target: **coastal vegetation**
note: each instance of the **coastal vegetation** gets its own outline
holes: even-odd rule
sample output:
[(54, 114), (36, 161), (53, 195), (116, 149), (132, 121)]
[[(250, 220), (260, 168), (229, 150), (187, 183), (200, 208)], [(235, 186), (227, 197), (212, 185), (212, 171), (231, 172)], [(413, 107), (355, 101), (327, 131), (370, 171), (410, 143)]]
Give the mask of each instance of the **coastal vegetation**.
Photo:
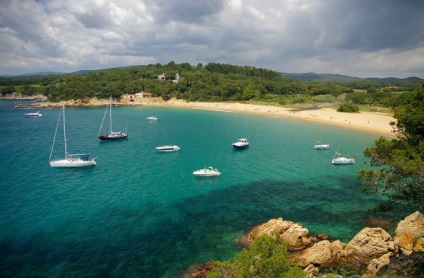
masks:
[(382, 137), (375, 141), (373, 145), (363, 151), (364, 155), (370, 159), (370, 165), (375, 167), (371, 169), (364, 169), (359, 172), (359, 178), (363, 181), (364, 185), (361, 191), (387, 195), (389, 199), (388, 203), (376, 209), (389, 209), (399, 202), (415, 206), (420, 210), (424, 209), (424, 84), (413, 92), (406, 94), (401, 94), (393, 103), (394, 116), (398, 121), (391, 123), (397, 134), (397, 139), (389, 139)]
[[(15, 92), (26, 96), (43, 95), (53, 102), (66, 100), (91, 98), (106, 99), (110, 96), (117, 99), (124, 94), (134, 94), (142, 91), (150, 93), (155, 97), (161, 97), (165, 100), (175, 98), (190, 101), (203, 101), (214, 102), (223, 101), (256, 102), (285, 105), (303, 106), (321, 104), (335, 105), (342, 103), (349, 103), (360, 106), (390, 106), (400, 93), (413, 91), (420, 83), (420, 79), (390, 80), (349, 79), (345, 82), (338, 82), (304, 81), (286, 77), (281, 73), (266, 69), (247, 66), (239, 66), (217, 63), (199, 64), (195, 66), (185, 63), (177, 64), (173, 62), (166, 64), (153, 64), (142, 66), (134, 66), (91, 71), (84, 71), (66, 74), (55, 74), (0, 78), (0, 92), (3, 96)], [(177, 73), (180, 77), (178, 81), (174, 79)]]
[(342, 112), (357, 113), (359, 112), (359, 107), (356, 105), (352, 103), (348, 102), (345, 102), (341, 104), (337, 110), (338, 112)]
[(206, 278), (233, 277), (275, 277), (298, 278), (307, 277), (307, 273), (297, 266), (288, 260), (288, 244), (283, 242), (279, 242), (277, 236), (264, 235), (256, 239), (250, 247), (238, 253), (232, 262), (228, 261), (223, 262), (219, 261), (216, 261), (214, 267), (206, 274)]

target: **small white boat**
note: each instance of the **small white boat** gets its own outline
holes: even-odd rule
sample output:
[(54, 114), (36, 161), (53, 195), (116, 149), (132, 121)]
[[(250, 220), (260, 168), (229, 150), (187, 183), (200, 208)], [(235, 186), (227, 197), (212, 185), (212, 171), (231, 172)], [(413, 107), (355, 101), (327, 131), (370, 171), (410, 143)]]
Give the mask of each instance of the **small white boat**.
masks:
[(180, 150), (180, 147), (176, 145), (163, 145), (165, 146), (161, 146), (154, 148), (158, 151), (165, 152), (169, 152), (176, 151)]
[(209, 177), (213, 176), (217, 176), (221, 175), (221, 172), (217, 171), (219, 170), (210, 166), (209, 167), (198, 170), (193, 172), (193, 175), (198, 176)]
[(355, 163), (355, 159), (350, 157), (345, 157), (341, 156), (341, 154), (336, 152), (334, 158), (332, 160), (332, 164), (340, 165), (344, 165), (353, 164)]
[(42, 117), (42, 115), (38, 110), (37, 112), (27, 113), (26, 112), (25, 117), (33, 118), (34, 117)]
[(240, 139), (236, 142), (232, 144), (233, 148), (236, 149), (243, 149), (249, 147), (249, 143), (247, 139), (243, 138)]
[(147, 120), (152, 121), (157, 121), (160, 119), (158, 117), (154, 116), (150, 116), (146, 118)]
[(319, 150), (324, 150), (329, 149), (330, 145), (328, 144), (324, 144), (320, 141), (317, 141), (315, 145), (314, 144), (314, 149)]

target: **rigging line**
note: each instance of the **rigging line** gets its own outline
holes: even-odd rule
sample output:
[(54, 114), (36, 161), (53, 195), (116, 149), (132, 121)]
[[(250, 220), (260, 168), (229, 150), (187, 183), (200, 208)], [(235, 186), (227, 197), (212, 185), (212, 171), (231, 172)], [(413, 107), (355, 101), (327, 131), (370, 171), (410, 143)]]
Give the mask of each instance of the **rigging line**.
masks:
[(59, 115), (55, 131), (55, 134), (53, 139), (53, 143), (51, 148), (50, 157), (49, 155), (49, 159), (50, 161), (53, 153), (53, 152), (56, 139), (56, 137), (60, 121), (61, 117), (62, 109), (60, 109)]
[(107, 106), (104, 114), (101, 126), (99, 130), (98, 136), (100, 136), (104, 122), (106, 115), (108, 111), (108, 106)]

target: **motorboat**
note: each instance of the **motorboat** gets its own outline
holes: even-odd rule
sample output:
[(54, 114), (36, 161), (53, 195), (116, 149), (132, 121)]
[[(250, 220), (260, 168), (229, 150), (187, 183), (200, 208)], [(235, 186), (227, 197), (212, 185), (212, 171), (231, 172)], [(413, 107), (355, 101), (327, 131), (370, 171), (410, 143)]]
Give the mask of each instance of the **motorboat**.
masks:
[(335, 155), (335, 156), (332, 160), (332, 164), (339, 165), (344, 165), (353, 164), (355, 163), (355, 159), (351, 157), (345, 157), (341, 155), (342, 154), (336, 152)]
[(157, 121), (160, 119), (158, 117), (154, 116), (150, 116), (146, 118), (148, 121)]
[[(49, 163), (51, 167), (74, 168), (79, 167), (94, 166), (96, 165), (95, 158), (93, 158), (88, 154), (69, 154), (67, 150), (66, 126), (65, 113), (65, 106), (63, 105), (60, 111), (58, 121), (56, 127), (55, 133), (49, 159)], [(54, 148), (61, 117), (62, 114), (63, 133), (64, 147), (64, 157), (60, 158), (52, 159), (53, 155)]]
[(236, 149), (244, 149), (249, 147), (249, 143), (247, 139), (243, 138), (240, 139), (236, 142), (232, 144), (233, 148)]
[(193, 172), (193, 175), (198, 176), (209, 177), (222, 175), (220, 174), (222, 173), (217, 170), (219, 169), (214, 168), (211, 166), (198, 170)]
[[(116, 132), (112, 130), (112, 97), (110, 97), (109, 105), (106, 108), (102, 122), (99, 131), (98, 138), (101, 140), (112, 140), (123, 139), (128, 137), (128, 133), (126, 132), (120, 131)], [(109, 131), (105, 134), (101, 134), (104, 122), (108, 111), (109, 111)]]
[(42, 115), (38, 110), (37, 112), (27, 113), (26, 112), (25, 117), (33, 118), (36, 117), (42, 117)]
[(158, 151), (165, 152), (169, 152), (176, 151), (180, 150), (180, 147), (176, 145), (163, 145), (165, 146), (161, 146), (154, 148)]
[(315, 145), (314, 144), (314, 149), (317, 150), (324, 150), (329, 149), (330, 145), (328, 144), (324, 144), (320, 141), (317, 141)]

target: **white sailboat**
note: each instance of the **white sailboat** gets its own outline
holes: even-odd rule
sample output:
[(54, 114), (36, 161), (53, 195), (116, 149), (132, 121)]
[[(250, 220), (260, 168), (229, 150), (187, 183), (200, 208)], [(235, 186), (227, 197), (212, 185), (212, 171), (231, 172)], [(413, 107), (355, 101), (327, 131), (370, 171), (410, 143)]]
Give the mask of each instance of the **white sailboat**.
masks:
[[(127, 132), (117, 131), (119, 132), (114, 132), (112, 129), (112, 97), (110, 97), (110, 102), (106, 109), (102, 122), (101, 126), (99, 130), (98, 138), (101, 140), (110, 140), (123, 139), (128, 137), (128, 133)], [(105, 134), (101, 135), (102, 128), (108, 111), (109, 109), (109, 132)]]
[[(69, 168), (78, 167), (94, 166), (96, 163), (94, 159), (88, 154), (69, 154), (67, 150), (66, 127), (65, 110), (65, 106), (63, 105), (60, 111), (54, 137), (50, 155), (49, 159), (49, 163), (51, 167), (65, 167)], [(64, 148), (65, 154), (64, 158), (52, 159), (54, 147), (56, 139), (57, 132), (59, 127), (61, 115), (62, 115), (63, 128), (64, 144)]]

